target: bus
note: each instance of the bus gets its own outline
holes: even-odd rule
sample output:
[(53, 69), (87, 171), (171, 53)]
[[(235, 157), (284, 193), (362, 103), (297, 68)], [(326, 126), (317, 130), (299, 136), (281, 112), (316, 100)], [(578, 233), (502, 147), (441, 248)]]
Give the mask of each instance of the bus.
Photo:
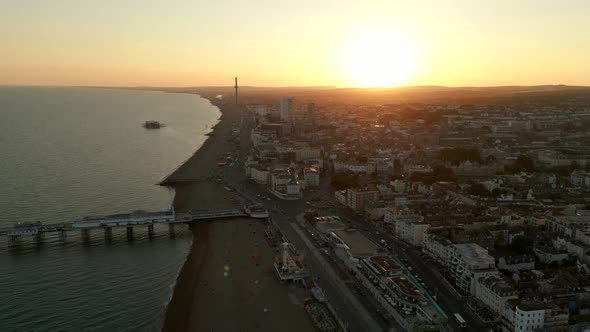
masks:
[(467, 323), (459, 313), (455, 313), (454, 316), (454, 318), (458, 325), (463, 328), (467, 327)]

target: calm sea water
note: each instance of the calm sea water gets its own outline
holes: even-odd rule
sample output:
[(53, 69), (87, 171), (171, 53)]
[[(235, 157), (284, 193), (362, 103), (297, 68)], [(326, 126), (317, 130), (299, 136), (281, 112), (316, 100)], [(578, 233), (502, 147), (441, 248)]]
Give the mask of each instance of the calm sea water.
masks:
[[(112, 89), (25, 87), (0, 87), (0, 228), (20, 221), (67, 222), (84, 216), (128, 212), (138, 209), (163, 210), (170, 206), (174, 192), (155, 184), (192, 154), (202, 143), (220, 115), (218, 109), (197, 95)], [(114, 232), (113, 242), (106, 244), (102, 232), (93, 233), (90, 243), (84, 244), (77, 233), (69, 233), (65, 241), (49, 235), (39, 244), (27, 238), (10, 247), (5, 238), (0, 238), (0, 331), (151, 331), (160, 329), (175, 280), (190, 248), (191, 234), (185, 229), (178, 229), (175, 238), (169, 238), (166, 228), (157, 227), (155, 239), (147, 239), (147, 229), (136, 229), (134, 241), (129, 242), (121, 231)], [(167, 126), (159, 130), (145, 130), (140, 124), (147, 120), (159, 120)]]

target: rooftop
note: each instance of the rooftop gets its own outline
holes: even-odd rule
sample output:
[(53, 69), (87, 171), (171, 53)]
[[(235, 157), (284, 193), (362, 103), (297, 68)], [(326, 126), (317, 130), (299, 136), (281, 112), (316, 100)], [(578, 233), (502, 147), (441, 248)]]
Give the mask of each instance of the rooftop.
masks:
[(368, 257), (374, 255), (378, 248), (377, 245), (363, 235), (359, 232), (354, 230), (334, 230), (333, 233), (340, 239), (349, 247), (349, 251), (352, 256), (359, 257)]
[(515, 294), (515, 291), (511, 284), (507, 283), (504, 279), (493, 276), (485, 278), (480, 278), (479, 282), (487, 288), (491, 290), (496, 294), (502, 295), (502, 296)]
[(380, 269), (382, 273), (387, 273), (392, 271), (401, 270), (401, 266), (394, 262), (390, 257), (386, 256), (373, 256), (368, 259), (376, 266), (376, 267)]
[(418, 298), (423, 297), (422, 295), (416, 286), (404, 276), (397, 276), (393, 277), (389, 277), (388, 280), (392, 286), (396, 288), (406, 296), (411, 297)]
[(489, 255), (487, 249), (484, 248), (474, 243), (465, 243), (463, 244), (456, 244), (452, 245), (464, 262), (471, 266), (483, 266), (485, 265), (490, 266), (495, 266), (495, 261), (493, 257)]

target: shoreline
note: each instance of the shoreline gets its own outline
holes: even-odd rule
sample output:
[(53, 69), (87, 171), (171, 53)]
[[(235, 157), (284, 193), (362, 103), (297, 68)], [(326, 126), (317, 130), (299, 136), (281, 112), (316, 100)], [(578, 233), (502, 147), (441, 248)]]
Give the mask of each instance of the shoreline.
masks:
[[(167, 307), (162, 328), (163, 332), (206, 331), (290, 331), (297, 332), (314, 331), (314, 327), (302, 305), (308, 296), (304, 288), (288, 287), (278, 281), (273, 263), (277, 254), (276, 249), (269, 246), (264, 235), (267, 225), (263, 220), (238, 217), (192, 223), (190, 229), (193, 235), (191, 249), (177, 278), (172, 295)], [(219, 108), (222, 115), (204, 143), (188, 160), (160, 183), (175, 189), (173, 205), (177, 210), (220, 209), (237, 208), (240, 204), (236, 193), (227, 191), (223, 185), (212, 179), (221, 174), (217, 163), (226, 157), (226, 153), (236, 151), (236, 146), (229, 139), (232, 135), (232, 126), (245, 115), (245, 107), (209, 96), (200, 95)]]
[[(240, 116), (237, 105), (225, 104), (208, 96), (198, 95), (202, 98), (206, 99), (214, 106), (218, 108), (221, 114), (217, 122), (211, 129), (202, 145), (187, 159), (163, 179), (159, 184), (174, 189), (175, 193), (172, 205), (177, 209), (199, 209), (198, 202), (203, 199), (205, 194), (218, 201), (219, 196), (210, 191), (199, 192), (199, 184), (203, 184), (210, 171), (215, 169), (219, 154), (223, 155), (225, 149), (229, 149), (229, 143), (221, 139), (224, 131), (231, 130), (231, 121)], [(188, 331), (190, 327), (192, 309), (195, 290), (208, 248), (209, 237), (207, 236), (210, 222), (189, 225), (193, 235), (190, 250), (177, 277), (171, 298), (166, 307), (162, 331)]]

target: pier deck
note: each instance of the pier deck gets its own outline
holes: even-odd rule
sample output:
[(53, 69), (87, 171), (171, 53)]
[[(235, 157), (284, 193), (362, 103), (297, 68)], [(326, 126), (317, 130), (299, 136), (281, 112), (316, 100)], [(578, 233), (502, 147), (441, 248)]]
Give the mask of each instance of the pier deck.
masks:
[(251, 217), (256, 218), (256, 216), (250, 215), (245, 209), (220, 209), (218, 210), (204, 210), (175, 212), (174, 210), (157, 212), (136, 211), (126, 214), (118, 214), (105, 216), (87, 217), (70, 223), (50, 224), (44, 224), (40, 222), (33, 223), (19, 224), (12, 227), (0, 228), (0, 236), (6, 236), (11, 241), (24, 236), (40, 237), (41, 234), (56, 232), (64, 233), (71, 231), (80, 230), (84, 233), (96, 229), (102, 229), (109, 233), (112, 228), (130, 228), (145, 225), (152, 228), (154, 224), (168, 224), (173, 230), (173, 225), (181, 223), (190, 223), (202, 220), (237, 217)]

